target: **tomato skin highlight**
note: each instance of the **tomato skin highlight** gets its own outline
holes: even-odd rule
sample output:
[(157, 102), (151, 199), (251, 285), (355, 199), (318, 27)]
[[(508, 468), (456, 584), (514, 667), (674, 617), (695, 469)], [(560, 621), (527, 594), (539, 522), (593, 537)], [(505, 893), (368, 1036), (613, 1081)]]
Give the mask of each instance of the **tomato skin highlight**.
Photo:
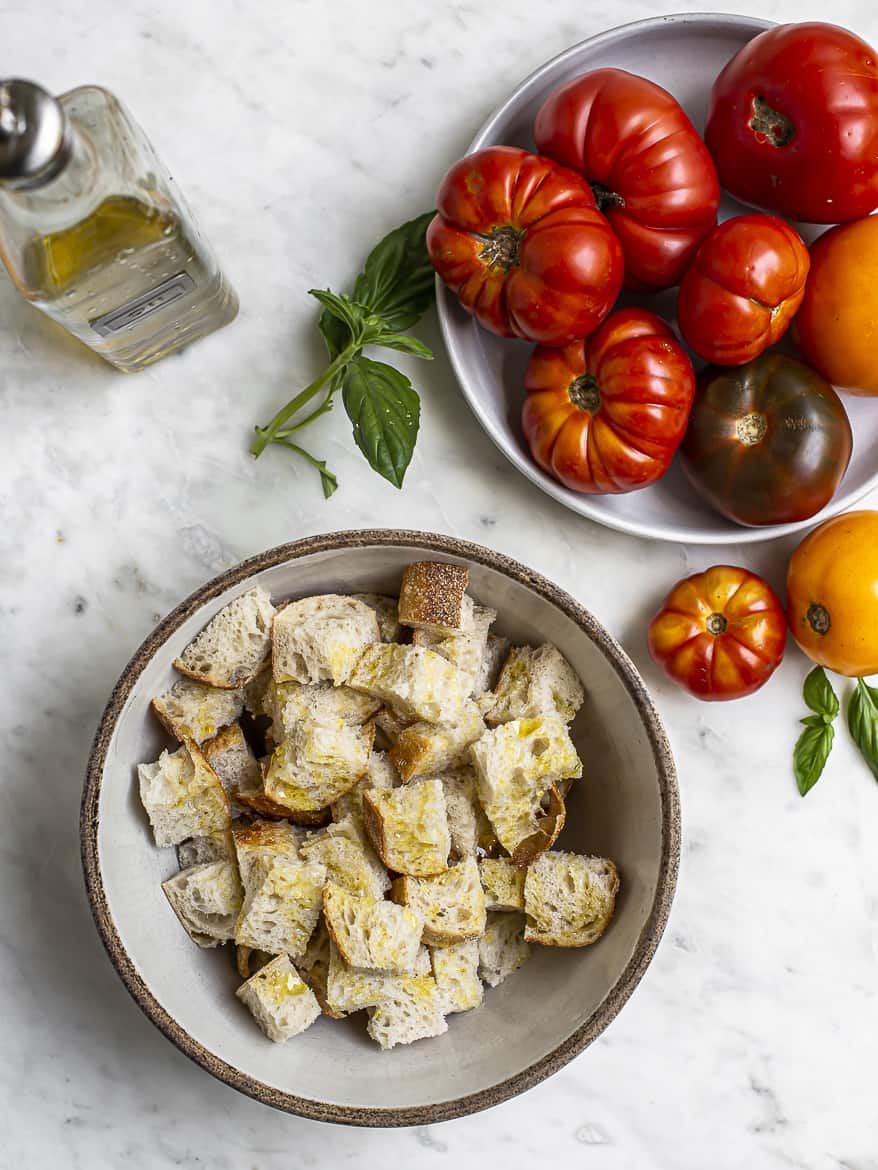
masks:
[(703, 701), (723, 701), (750, 695), (765, 684), (783, 659), (787, 629), (783, 605), (766, 581), (743, 568), (719, 565), (679, 581), (670, 591), (648, 627), (649, 653), (675, 683)]
[(536, 348), (525, 373), (526, 396), (521, 423), (535, 461), (569, 489), (586, 494), (618, 494), (643, 488), (659, 479), (667, 470), (684, 434), (695, 390), (695, 377), (690, 359), (668, 324), (647, 310), (633, 308), (615, 311), (591, 337), (560, 349)]

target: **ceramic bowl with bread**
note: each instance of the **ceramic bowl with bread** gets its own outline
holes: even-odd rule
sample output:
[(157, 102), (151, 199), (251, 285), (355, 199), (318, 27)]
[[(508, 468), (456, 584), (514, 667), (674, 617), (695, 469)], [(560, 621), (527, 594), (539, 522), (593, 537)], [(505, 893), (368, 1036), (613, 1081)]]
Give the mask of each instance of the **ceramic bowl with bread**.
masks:
[(651, 960), (669, 911), (679, 859), (679, 805), (672, 759), (660, 721), (631, 662), (598, 623), (570, 597), (531, 570), (479, 546), (427, 534), (375, 530), (312, 538), (266, 553), (213, 580), (170, 615), (136, 653), (113, 692), (95, 741), (83, 797), (82, 842), (87, 886), (98, 928), (117, 971), (141, 1007), (171, 1040), (214, 1075), (269, 1104), (314, 1118), (367, 1125), (425, 1124), (489, 1106), (539, 1082), (586, 1046), (618, 1012)]

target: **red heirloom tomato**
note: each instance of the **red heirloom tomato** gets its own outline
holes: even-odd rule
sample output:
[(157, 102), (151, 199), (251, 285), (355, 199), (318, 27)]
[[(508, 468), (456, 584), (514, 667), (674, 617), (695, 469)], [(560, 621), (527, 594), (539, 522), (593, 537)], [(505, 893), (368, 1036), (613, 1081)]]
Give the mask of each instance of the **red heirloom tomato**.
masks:
[(776, 26), (756, 36), (730, 60), (718, 77), (711, 92), (705, 136), (724, 187), (740, 200), (807, 222), (834, 223), (862, 217), (878, 207), (878, 65), (873, 49), (853, 33), (827, 23), (805, 23)]
[(735, 217), (712, 229), (703, 242), (680, 287), (677, 307), (679, 328), (687, 344), (704, 359), (723, 365), (738, 365), (753, 359), (784, 335), (802, 301), (810, 263), (808, 250), (796, 231), (777, 217), (753, 214)]
[(516, 148), (498, 146), (479, 151), (455, 163), (445, 176), (438, 195), (438, 213), (427, 230), (427, 248), (435, 271), (457, 294), (462, 304), (484, 327), (501, 336), (517, 337), (550, 345), (562, 345), (591, 333), (608, 313), (620, 291), (623, 272), (622, 251), (605, 217), (597, 209), (589, 186), (580, 176), (550, 160)]
[(720, 565), (682, 580), (674, 586), (649, 626), (648, 641), (651, 656), (675, 682), (698, 698), (709, 701), (733, 699), (754, 693), (766, 682), (784, 657), (787, 627), (783, 606), (771, 587), (758, 576), (742, 568)]
[(684, 434), (694, 393), (694, 370), (684, 349), (664, 320), (645, 310), (634, 308), (614, 312), (590, 338), (557, 350), (539, 346), (532, 355), (524, 378), (528, 396), (523, 407), (523, 429), (538, 464), (571, 490), (592, 494), (623, 493), (647, 486), (664, 475)]
[(677, 285), (706, 231), (715, 224), (720, 194), (716, 171), (710, 155), (684, 110), (668, 92), (646, 79), (618, 69), (608, 68), (588, 72), (555, 90), (539, 110), (533, 127), (537, 149), (585, 176), (593, 187), (599, 208), (605, 212), (621, 242), (625, 257), (625, 285), (636, 290), (656, 290)]

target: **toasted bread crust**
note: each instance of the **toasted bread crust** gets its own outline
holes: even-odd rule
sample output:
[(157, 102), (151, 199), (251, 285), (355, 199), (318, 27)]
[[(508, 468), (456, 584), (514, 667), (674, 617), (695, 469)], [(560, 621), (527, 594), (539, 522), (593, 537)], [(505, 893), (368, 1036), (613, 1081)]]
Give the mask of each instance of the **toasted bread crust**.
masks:
[(460, 630), (463, 616), (463, 600), (468, 583), (469, 572), (465, 566), (442, 562), (416, 562), (406, 567), (403, 574), (399, 599), (399, 622), (404, 625), (451, 631)]
[(527, 866), (538, 856), (551, 848), (564, 826), (566, 815), (566, 806), (557, 788), (553, 783), (547, 791), (548, 809), (545, 816), (540, 819), (538, 832), (527, 838), (518, 845), (512, 855), (512, 862), (519, 866)]

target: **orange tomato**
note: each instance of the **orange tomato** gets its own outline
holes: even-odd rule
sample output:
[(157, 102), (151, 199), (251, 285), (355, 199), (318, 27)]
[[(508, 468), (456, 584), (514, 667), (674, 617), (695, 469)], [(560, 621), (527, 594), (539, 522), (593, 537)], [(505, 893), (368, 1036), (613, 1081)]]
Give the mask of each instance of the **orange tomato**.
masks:
[(811, 264), (803, 300), (794, 324), (796, 340), (807, 361), (835, 386), (852, 394), (864, 396), (878, 395), (878, 358), (876, 354), (876, 323), (878, 316), (878, 218), (870, 216), (834, 228), (822, 235), (811, 247)]
[(841, 515), (825, 522), (807, 536), (794, 553), (789, 564), (787, 585), (789, 624), (795, 640), (807, 656), (817, 663), (843, 675), (857, 677), (878, 673), (878, 511), (861, 510)]
[(648, 628), (649, 653), (673, 680), (697, 698), (710, 701), (733, 699), (750, 694), (762, 687), (783, 659), (787, 630), (786, 619), (780, 599), (763, 579), (743, 568), (719, 565), (680, 581), (672, 589)]

